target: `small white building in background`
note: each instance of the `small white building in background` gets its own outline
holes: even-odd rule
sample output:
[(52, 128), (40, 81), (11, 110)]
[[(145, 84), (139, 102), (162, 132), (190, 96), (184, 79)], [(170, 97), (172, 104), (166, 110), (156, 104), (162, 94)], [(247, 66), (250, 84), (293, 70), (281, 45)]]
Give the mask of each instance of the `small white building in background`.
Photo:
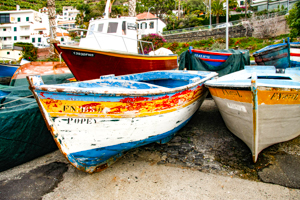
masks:
[(64, 6), (63, 8), (63, 12), (62, 21), (66, 21), (75, 20), (77, 15), (78, 14), (81, 12), (72, 6)]
[[(37, 47), (43, 47), (48, 46), (47, 40), (50, 36), (49, 18), (47, 14), (38, 12), (33, 10), (20, 10), (20, 8), (17, 4), (16, 10), (4, 11), (0, 11), (0, 42), (2, 46), (2, 49), (13, 49), (13, 44), (17, 42), (31, 43)], [(62, 37), (61, 35), (56, 38), (60, 41), (70, 40), (69, 36)], [(66, 30), (57, 29), (57, 32), (61, 33), (65, 33), (65, 35), (68, 35)]]
[(143, 12), (145, 13), (138, 14), (136, 17), (138, 32), (138, 39), (141, 39), (143, 35), (144, 36), (149, 34), (154, 33), (161, 35), (162, 35), (163, 29), (166, 25), (163, 21), (149, 12)]

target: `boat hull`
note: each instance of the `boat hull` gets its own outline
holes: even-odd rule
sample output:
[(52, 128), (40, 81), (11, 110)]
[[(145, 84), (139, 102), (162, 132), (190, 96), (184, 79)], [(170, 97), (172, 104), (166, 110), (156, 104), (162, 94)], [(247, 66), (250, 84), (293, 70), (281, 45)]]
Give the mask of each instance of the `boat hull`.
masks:
[(291, 43), (290, 46), (290, 53), (291, 67), (300, 67), (300, 43)]
[(55, 44), (55, 49), (59, 52), (69, 68), (77, 80), (82, 81), (87, 80), (96, 79), (103, 75), (113, 74), (118, 75), (122, 75), (129, 74), (138, 73), (157, 70), (170, 70), (178, 68), (177, 61), (177, 55), (163, 56), (151, 56), (135, 54), (126, 53), (122, 53), (114, 51), (105, 51), (76, 47), (63, 46)]
[(210, 65), (217, 67), (218, 66), (222, 65), (228, 58), (228, 57), (232, 55), (232, 53), (218, 52), (207, 51), (201, 50), (197, 50), (190, 47), (189, 50), (191, 54), (194, 53), (195, 57), (196, 57), (204, 61)]
[(261, 50), (253, 53), (253, 55), (257, 64), (257, 65), (274, 66), (277, 68), (286, 68), (290, 67), (290, 58), (289, 45), (287, 44), (281, 44), (283, 45), (275, 46), (277, 45), (272, 46), (272, 45)]
[[(300, 90), (290, 90), (274, 88), (258, 87), (257, 90), (257, 97), (258, 101), (253, 101), (253, 93), (250, 91), (242, 90), (238, 89), (234, 90), (226, 88), (209, 88), (210, 91), (218, 107), (228, 129), (243, 141), (249, 147), (252, 152), (254, 162), (256, 162), (259, 154), (262, 150), (274, 144), (290, 140), (300, 135), (300, 124), (298, 123), (300, 119), (300, 99), (297, 98), (300, 94)], [(257, 105), (257, 109), (253, 108), (256, 103)]]
[[(78, 169), (90, 173), (97, 172), (105, 169), (114, 162), (127, 150), (154, 142), (165, 143), (169, 141), (179, 129), (183, 127), (192, 117), (204, 100), (208, 92), (207, 88), (204, 87), (204, 82), (217, 75), (213, 72), (202, 72), (202, 76), (195, 71), (189, 73), (168, 71), (159, 71), (159, 73), (153, 72), (144, 73), (124, 76), (120, 76), (121, 80), (109, 76), (101, 77), (100, 81), (94, 80), (58, 86), (60, 89), (55, 86), (43, 86), (42, 80), (37, 77), (28, 77), (33, 92), (48, 125), (51, 130), (54, 139), (62, 153), (70, 162), (74, 166)], [(133, 78), (139, 81), (132, 81)]]
[(0, 84), (4, 85), (8, 85), (11, 79), (11, 78), (20, 65), (10, 65), (0, 64)]

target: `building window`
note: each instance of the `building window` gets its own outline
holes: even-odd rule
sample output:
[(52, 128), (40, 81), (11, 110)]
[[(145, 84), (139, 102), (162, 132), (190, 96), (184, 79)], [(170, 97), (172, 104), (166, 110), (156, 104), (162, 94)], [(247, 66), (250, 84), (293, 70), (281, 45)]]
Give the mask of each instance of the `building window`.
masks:
[(14, 31), (16, 32), (17, 31), (17, 27), (14, 27)]
[(14, 36), (14, 40), (16, 41), (17, 40), (17, 36)]
[(18, 22), (21, 22), (21, 18), (19, 16), (17, 19)]
[(3, 28), (3, 31), (6, 31), (6, 28)]
[(150, 22), (150, 26), (149, 24), (151, 30), (152, 29), (154, 28), (154, 22)]
[(43, 33), (43, 31), (39, 31), (39, 34), (42, 35)]
[(141, 29), (147, 29), (147, 23), (145, 22), (144, 21), (141, 25)]
[(63, 36), (61, 39), (61, 42), (65, 41), (64, 40)]
[(5, 37), (2, 39), (5, 41), (8, 39)]
[(107, 33), (116, 33), (117, 31), (118, 23), (116, 22), (111, 22), (108, 24), (108, 28)]
[(29, 21), (29, 17), (26, 17), (26, 21)]
[(10, 23), (10, 18), (9, 14), (0, 14), (0, 23)]
[(240, 1), (240, 5), (244, 5), (244, 1)]
[(139, 29), (139, 23), (137, 23), (137, 29)]
[(7, 52), (7, 55), (10, 55), (10, 52)]
[(32, 38), (32, 43), (35, 43), (35, 38)]
[(41, 42), (41, 38), (38, 38), (38, 42)]

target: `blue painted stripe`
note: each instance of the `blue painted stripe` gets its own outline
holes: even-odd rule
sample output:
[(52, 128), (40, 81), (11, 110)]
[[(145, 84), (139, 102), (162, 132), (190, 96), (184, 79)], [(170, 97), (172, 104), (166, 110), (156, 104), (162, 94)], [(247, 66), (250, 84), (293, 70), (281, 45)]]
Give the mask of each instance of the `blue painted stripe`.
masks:
[(84, 151), (68, 154), (67, 156), (70, 162), (75, 163), (80, 166), (84, 167), (97, 166), (105, 163), (105, 161), (112, 157), (118, 156), (120, 154), (131, 149), (135, 148), (155, 142), (157, 142), (171, 136), (174, 136), (176, 132), (186, 125), (188, 121), (193, 117), (191, 115), (191, 117), (181, 124), (175, 128), (169, 131), (159, 135), (153, 136), (143, 140), (132, 142), (126, 143), (110, 146), (99, 148)]

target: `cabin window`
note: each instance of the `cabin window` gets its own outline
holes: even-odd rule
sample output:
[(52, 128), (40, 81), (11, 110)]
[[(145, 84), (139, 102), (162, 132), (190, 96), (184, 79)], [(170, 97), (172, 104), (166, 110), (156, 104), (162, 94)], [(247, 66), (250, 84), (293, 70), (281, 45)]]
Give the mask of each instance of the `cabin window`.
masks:
[(150, 22), (149, 27), (151, 28), (149, 29), (154, 29), (154, 22)]
[(35, 43), (35, 38), (32, 38), (32, 43)]
[(122, 24), (122, 35), (126, 35), (126, 21), (123, 21)]
[(98, 24), (98, 32), (103, 32), (103, 28), (104, 24), (102, 23), (103, 24)]
[(17, 36), (14, 36), (14, 40), (16, 41), (17, 40)]
[(147, 23), (145, 22), (144, 21), (141, 25), (141, 29), (147, 29)]
[(88, 35), (92, 35), (95, 27), (95, 24), (94, 24), (90, 26), (90, 30)]
[(117, 31), (118, 23), (116, 22), (111, 22), (108, 24), (108, 28), (107, 33), (116, 33)]
[(0, 23), (10, 23), (10, 19), (9, 14), (1, 14), (0, 17)]

